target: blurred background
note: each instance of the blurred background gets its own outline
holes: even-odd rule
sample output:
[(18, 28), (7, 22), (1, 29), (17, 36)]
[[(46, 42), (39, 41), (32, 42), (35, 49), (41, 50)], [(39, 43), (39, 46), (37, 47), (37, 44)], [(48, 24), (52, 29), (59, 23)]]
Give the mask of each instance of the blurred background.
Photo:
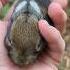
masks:
[[(64, 30), (63, 37), (64, 38), (66, 45), (65, 52), (61, 61), (60, 65), (59, 66), (59, 70), (70, 70), (70, 0), (69, 0), (67, 9), (66, 10), (66, 11), (68, 18), (65, 31)], [(9, 3), (3, 7), (3, 8), (0, 12), (0, 19), (4, 19), (3, 18), (6, 14), (15, 0), (9, 0)]]

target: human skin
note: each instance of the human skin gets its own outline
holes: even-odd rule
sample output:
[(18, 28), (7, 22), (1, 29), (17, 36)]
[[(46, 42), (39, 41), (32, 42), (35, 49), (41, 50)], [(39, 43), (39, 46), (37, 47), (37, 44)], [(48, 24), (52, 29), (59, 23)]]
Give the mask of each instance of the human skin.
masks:
[[(67, 15), (66, 14), (62, 8), (65, 8), (66, 6), (66, 5), (63, 0), (63, 4), (65, 4), (65, 5), (64, 7), (61, 3), (61, 0), (59, 0), (60, 2), (58, 3), (58, 0), (56, 0), (57, 2), (55, 2), (53, 1), (48, 8), (48, 13), (52, 20), (53, 20), (55, 27), (49, 25), (47, 21), (45, 20), (40, 20), (38, 23), (39, 28), (40, 32), (45, 39), (48, 43), (48, 48), (49, 46), (50, 50), (48, 50), (48, 55), (47, 52), (43, 53), (37, 62), (33, 65), (32, 65), (25, 67), (21, 68), (14, 64), (7, 55), (8, 52), (7, 51), (4, 45), (4, 39), (6, 35), (8, 24), (9, 26), (11, 16), (14, 8), (15, 4), (13, 5), (9, 12), (3, 20), (4, 21), (0, 21), (0, 70), (58, 70), (57, 66), (58, 66), (64, 51), (65, 47), (65, 43), (63, 39), (62, 38), (61, 33), (62, 33), (65, 26), (65, 23), (67, 19)], [(53, 13), (54, 12), (56, 13)]]

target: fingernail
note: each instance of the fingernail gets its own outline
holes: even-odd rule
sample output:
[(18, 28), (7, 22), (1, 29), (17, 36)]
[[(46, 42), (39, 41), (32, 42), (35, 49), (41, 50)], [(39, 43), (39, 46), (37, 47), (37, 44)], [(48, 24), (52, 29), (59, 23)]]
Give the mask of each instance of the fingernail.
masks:
[(42, 26), (43, 25), (49, 26), (48, 22), (45, 20), (42, 19), (37, 23)]

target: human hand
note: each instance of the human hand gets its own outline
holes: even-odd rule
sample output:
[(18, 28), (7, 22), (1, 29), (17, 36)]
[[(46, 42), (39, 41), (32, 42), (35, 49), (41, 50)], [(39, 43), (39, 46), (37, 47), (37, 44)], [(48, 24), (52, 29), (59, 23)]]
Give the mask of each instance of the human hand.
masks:
[[(62, 38), (60, 32), (62, 32), (64, 28), (65, 22), (67, 18), (66, 14), (63, 10), (62, 7), (64, 8), (66, 6), (62, 6), (61, 2), (61, 0), (60, 0), (60, 4), (56, 3), (52, 3), (49, 7), (48, 10), (49, 17), (50, 16), (53, 21), (56, 28), (55, 28), (52, 26), (48, 25), (48, 22), (44, 20), (41, 20), (38, 22), (40, 31), (43, 36), (47, 41), (50, 49), (48, 51), (48, 55), (47, 52), (45, 53), (40, 57), (43, 57), (39, 59), (38, 62), (37, 62), (33, 65), (29, 66), (26, 68), (21, 68), (14, 64), (12, 62), (7, 55), (7, 51), (4, 45), (4, 40), (7, 30), (7, 26), (8, 26), (10, 22), (10, 18), (12, 14), (13, 10), (10, 10), (9, 14), (4, 18), (4, 21), (0, 21), (0, 70), (57, 70), (56, 64), (57, 65), (58, 65), (60, 61), (60, 59), (63, 53), (65, 46), (64, 40)], [(14, 6), (11, 8), (14, 9)], [(63, 3), (64, 5), (64, 0)], [(55, 0), (57, 1), (59, 0)], [(54, 12), (56, 13), (53, 13)]]

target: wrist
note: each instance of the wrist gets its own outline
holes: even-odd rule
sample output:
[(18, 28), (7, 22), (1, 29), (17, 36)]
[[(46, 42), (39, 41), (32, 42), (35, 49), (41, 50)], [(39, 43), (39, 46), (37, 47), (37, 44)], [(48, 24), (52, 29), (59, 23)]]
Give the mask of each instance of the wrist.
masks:
[(3, 6), (9, 1), (7, 0), (0, 0), (0, 2), (2, 3), (2, 7)]

